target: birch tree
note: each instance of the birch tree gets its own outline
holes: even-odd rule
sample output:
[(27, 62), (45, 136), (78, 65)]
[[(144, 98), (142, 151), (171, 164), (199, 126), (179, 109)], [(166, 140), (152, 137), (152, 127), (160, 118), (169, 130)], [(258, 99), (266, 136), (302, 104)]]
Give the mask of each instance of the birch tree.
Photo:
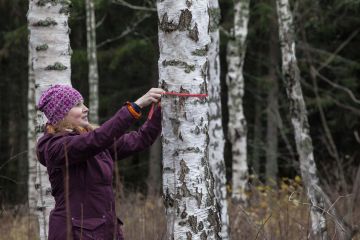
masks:
[(29, 58), (28, 66), (29, 64), (28, 75), (28, 102), (27, 106), (28, 114), (28, 130), (27, 134), (28, 146), (28, 151), (27, 155), (28, 161), (28, 198), (29, 210), (32, 211), (31, 214), (35, 214), (37, 194), (35, 187), (37, 177), (36, 173), (37, 174), (36, 170), (39, 163), (36, 156), (36, 128), (35, 130), (36, 122), (36, 110), (35, 105), (36, 107), (35, 92), (35, 79), (33, 70), (31, 66), (32, 58), (30, 48), (29, 49), (29, 53), (28, 60)]
[[(209, 166), (208, 158), (209, 128), (209, 121), (208, 102), (206, 98), (184, 97), (171, 95), (162, 97), (162, 112), (163, 176), (163, 193), (165, 205), (167, 222), (167, 239), (220, 239), (219, 233), (220, 229), (219, 215), (215, 206), (214, 181)], [(157, 5), (159, 21), (159, 47), (160, 51), (159, 66), (159, 76), (160, 86), (166, 91), (187, 94), (207, 94), (208, 63), (207, 53), (210, 42), (210, 37), (208, 32), (209, 22), (208, 8), (210, 3), (206, 0), (193, 1), (163, 0), (158, 0)]]
[[(70, 60), (71, 50), (69, 40), (69, 35), (68, 18), (70, 1), (36, 0), (30, 0), (28, 14), (29, 41), (30, 69), (34, 74), (35, 84), (30, 86), (35, 86), (35, 100), (38, 101), (42, 92), (54, 84), (66, 84), (70, 85)], [(40, 229), (40, 239), (47, 239), (49, 213), (54, 205), (54, 200), (51, 194), (51, 187), (48, 179), (48, 175), (45, 167), (37, 163), (35, 187), (37, 190), (36, 209), (32, 211), (37, 213)], [(44, 115), (38, 111), (36, 114), (36, 133), (37, 139), (40, 138), (46, 120)]]
[(228, 101), (229, 121), (228, 125), (229, 139), (232, 145), (232, 155), (233, 159), (232, 168), (232, 198), (234, 201), (246, 203), (247, 199), (246, 193), (246, 189), (248, 181), (247, 148), (247, 127), (245, 118), (243, 105), (244, 89), (244, 82), (243, 71), (246, 49), (246, 39), (248, 31), (249, 9), (249, 0), (234, 0), (234, 22), (233, 39), (230, 40), (227, 47), (227, 54), (228, 72), (226, 77), (226, 81), (228, 89)]
[(310, 128), (307, 115), (306, 107), (300, 83), (300, 74), (295, 53), (295, 37), (293, 25), (293, 18), (288, 0), (277, 0), (277, 8), (279, 27), (279, 33), (282, 56), (282, 64), (283, 76), (290, 105), (290, 112), (291, 122), (293, 126), (297, 151), (299, 155), (300, 169), (303, 180), (306, 190), (307, 196), (310, 202), (310, 214), (314, 239), (329, 239), (325, 215), (327, 206), (335, 221), (338, 231), (337, 236), (341, 239), (351, 239), (351, 230), (347, 224), (338, 216), (334, 207), (329, 198), (320, 187), (316, 164), (314, 160), (312, 140), (310, 134)]
[(208, 56), (209, 60), (209, 108), (209, 139), (210, 137), (209, 146), (209, 160), (210, 168), (214, 178), (214, 191), (222, 225), (221, 231), (220, 235), (222, 239), (229, 239), (229, 222), (226, 183), (226, 168), (224, 158), (224, 149), (225, 143), (222, 124), (221, 94), (220, 79), (220, 70), (219, 47), (220, 41), (219, 26), (221, 14), (218, 0), (210, 0), (210, 6), (209, 10), (210, 24), (209, 26), (211, 42), (209, 46)]
[(99, 104), (99, 96), (98, 90), (99, 86), (98, 67), (97, 63), (96, 40), (96, 28), (95, 17), (94, 0), (85, 0), (86, 12), (87, 39), (87, 55), (89, 67), (88, 77), (89, 83), (89, 118), (93, 124), (99, 124), (99, 118), (98, 114)]

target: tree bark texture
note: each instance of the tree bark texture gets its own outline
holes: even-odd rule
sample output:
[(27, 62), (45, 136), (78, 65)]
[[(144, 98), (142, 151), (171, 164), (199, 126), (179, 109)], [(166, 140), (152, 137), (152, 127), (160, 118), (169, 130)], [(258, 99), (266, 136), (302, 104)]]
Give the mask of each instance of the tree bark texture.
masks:
[(243, 71), (246, 49), (246, 39), (248, 31), (249, 9), (249, 0), (236, 0), (234, 3), (234, 39), (230, 40), (228, 44), (227, 53), (228, 72), (226, 78), (228, 89), (228, 98), (229, 120), (228, 126), (229, 138), (232, 145), (232, 155), (233, 159), (232, 168), (232, 198), (234, 201), (246, 203), (247, 201), (246, 190), (248, 182), (247, 146), (247, 126), (244, 114), (243, 102), (244, 92), (244, 82)]
[[(54, 84), (64, 84), (71, 85), (70, 78), (71, 71), (70, 62), (71, 50), (69, 40), (69, 35), (68, 18), (70, 1), (33, 0), (30, 0), (28, 14), (29, 41), (30, 57), (30, 67), (33, 72), (35, 81), (35, 100), (38, 101), (42, 92)], [(47, 169), (40, 164), (37, 164), (37, 171), (35, 185), (37, 192), (36, 207), (35, 211), (38, 216), (40, 231), (40, 239), (47, 239), (49, 213), (54, 205), (54, 200), (51, 194), (51, 187), (48, 178)], [(35, 129), (38, 140), (42, 134), (46, 118), (39, 110), (36, 114), (36, 125)]]
[[(219, 239), (220, 224), (219, 215), (217, 211), (214, 193), (214, 181), (209, 166), (208, 148), (209, 142), (209, 121), (208, 100), (204, 98), (171, 96), (162, 97), (162, 123), (163, 129), (162, 133), (163, 155), (163, 193), (165, 205), (167, 222), (167, 239), (191, 240), (200, 239)], [(157, 5), (159, 20), (159, 47), (160, 51), (159, 66), (159, 76), (160, 86), (166, 91), (185, 93), (208, 94), (208, 62), (207, 55), (210, 42), (209, 29), (209, 2), (205, 0), (194, 1), (158, 0)]]
[(28, 147), (27, 160), (28, 158), (28, 199), (29, 209), (33, 215), (35, 214), (37, 194), (35, 187), (37, 176), (37, 164), (40, 164), (37, 159), (36, 152), (36, 115), (35, 84), (35, 79), (33, 70), (31, 66), (31, 60), (32, 58), (30, 48), (29, 50), (29, 71), (28, 81), (29, 79), (28, 88), (28, 102), (27, 106), (28, 110), (28, 129), (27, 133)]
[(221, 224), (221, 234), (220, 232), (221, 239), (229, 239), (229, 222), (226, 183), (226, 169), (224, 157), (224, 150), (225, 142), (222, 123), (221, 94), (220, 77), (220, 69), (219, 48), (220, 42), (219, 25), (221, 14), (218, 0), (210, 0), (209, 16), (210, 18), (210, 34), (211, 42), (209, 46), (208, 56), (209, 60), (209, 84), (208, 88), (209, 92), (209, 139), (210, 137), (209, 146), (209, 163), (214, 179), (215, 194), (218, 210), (220, 214)]
[(290, 112), (291, 120), (294, 130), (297, 151), (299, 155), (300, 167), (302, 177), (307, 193), (307, 195), (311, 203), (310, 213), (312, 225), (312, 231), (314, 235), (314, 239), (328, 239), (327, 228), (325, 214), (325, 205), (323, 195), (325, 194), (320, 188), (316, 165), (314, 160), (312, 140), (310, 134), (310, 129), (308, 121), (306, 108), (300, 83), (300, 74), (295, 53), (295, 36), (293, 26), (293, 18), (288, 0), (277, 0), (277, 8), (279, 27), (279, 33), (282, 55), (282, 65), (283, 75), (290, 104)]
[(98, 67), (97, 60), (96, 37), (96, 28), (95, 15), (94, 0), (85, 0), (86, 9), (87, 43), (87, 55), (89, 67), (88, 77), (89, 85), (89, 118), (91, 122), (95, 124), (99, 124), (99, 118), (98, 114), (99, 104), (99, 84)]

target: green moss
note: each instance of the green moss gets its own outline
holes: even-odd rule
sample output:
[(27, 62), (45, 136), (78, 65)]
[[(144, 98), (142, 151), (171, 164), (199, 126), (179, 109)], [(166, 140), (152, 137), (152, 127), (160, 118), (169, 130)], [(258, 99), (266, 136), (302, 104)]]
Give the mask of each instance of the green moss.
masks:
[(67, 67), (61, 63), (59, 62), (57, 62), (53, 65), (49, 65), (44, 69), (49, 70), (51, 70), (62, 71), (67, 69)]
[(216, 31), (219, 27), (221, 17), (221, 13), (220, 8), (209, 8), (208, 11), (210, 24), (209, 22), (209, 31), (212, 32)]

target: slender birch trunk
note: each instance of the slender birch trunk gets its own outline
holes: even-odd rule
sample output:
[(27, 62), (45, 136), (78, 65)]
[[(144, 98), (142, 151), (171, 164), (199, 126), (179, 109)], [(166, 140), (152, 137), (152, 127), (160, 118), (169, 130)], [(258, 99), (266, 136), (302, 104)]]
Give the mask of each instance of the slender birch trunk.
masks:
[(297, 65), (297, 61), (295, 53), (295, 36), (293, 26), (293, 19), (288, 0), (277, 0), (277, 9), (279, 25), (279, 32), (282, 55), (282, 67), (287, 94), (290, 102), (290, 109), (291, 121), (294, 129), (296, 145), (299, 156), (301, 174), (303, 179), (303, 182), (307, 191), (307, 195), (311, 203), (310, 213), (312, 225), (312, 229), (315, 239), (329, 239), (326, 222), (325, 213), (325, 204), (323, 196), (324, 194), (320, 187), (318, 178), (316, 165), (314, 160), (312, 139), (309, 133), (310, 129), (307, 116), (306, 106), (304, 100), (300, 83), (300, 73)]
[(28, 151), (27, 155), (28, 159), (28, 199), (29, 209), (31, 214), (35, 214), (37, 194), (35, 187), (37, 177), (36, 172), (38, 162), (36, 154), (36, 110), (35, 105), (36, 107), (35, 92), (35, 79), (33, 69), (31, 65), (32, 58), (30, 48), (29, 49), (29, 58), (28, 56), (29, 61), (28, 63), (29, 67), (28, 74), (29, 74), (28, 79), (28, 103), (27, 107), (28, 111), (28, 130), (27, 134), (28, 142)]
[[(28, 26), (30, 34), (29, 39), (29, 45), (31, 60), (30, 67), (35, 79), (35, 100), (38, 101), (42, 92), (54, 84), (71, 84), (70, 79), (70, 60), (71, 50), (69, 40), (69, 35), (68, 18), (70, 1), (31, 0), (30, 0), (28, 14)], [(37, 164), (37, 173), (35, 187), (37, 190), (36, 212), (38, 216), (40, 235), (40, 239), (47, 239), (49, 213), (54, 204), (54, 200), (51, 194), (51, 187), (48, 178), (47, 169), (40, 164)], [(36, 131), (37, 139), (40, 138), (46, 119), (42, 112), (37, 112), (36, 117)]]
[(222, 240), (229, 239), (229, 222), (226, 183), (226, 169), (224, 157), (224, 151), (225, 141), (223, 132), (222, 121), (221, 96), (220, 75), (220, 66), (219, 49), (220, 41), (219, 26), (221, 14), (218, 0), (210, 0), (209, 16), (210, 18), (210, 34), (211, 42), (208, 53), (209, 63), (209, 111), (210, 116), (209, 125), (209, 164), (214, 178), (215, 196), (222, 226), (220, 235)]
[(89, 118), (91, 122), (95, 124), (99, 124), (99, 118), (98, 114), (99, 104), (99, 95), (98, 91), (99, 85), (98, 69), (97, 60), (96, 37), (95, 9), (94, 8), (94, 0), (85, 0), (86, 10), (86, 15), (87, 37), (87, 55), (89, 67), (88, 77), (89, 85)]
[[(162, 100), (163, 126), (162, 136), (163, 150), (163, 191), (167, 221), (167, 239), (220, 239), (219, 233), (220, 229), (219, 216), (215, 205), (214, 182), (209, 166), (208, 147), (209, 141), (208, 128), (209, 120), (208, 103), (207, 99), (201, 99), (190, 97), (164, 96)], [(164, 90), (185, 93), (196, 93), (203, 94), (207, 93), (208, 64), (207, 53), (210, 42), (209, 29), (208, 0), (191, 1), (165, 0), (159, 0), (157, 4), (159, 20), (159, 47), (160, 51), (159, 66), (159, 75), (160, 85)]]
[(228, 72), (226, 78), (228, 89), (228, 98), (229, 120), (228, 126), (229, 132), (229, 138), (232, 145), (232, 154), (233, 158), (232, 173), (232, 198), (234, 201), (246, 203), (247, 201), (246, 191), (248, 180), (247, 147), (247, 129), (243, 106), (244, 88), (243, 68), (244, 64), (246, 49), (246, 39), (248, 31), (249, 9), (249, 0), (234, 0), (234, 39), (229, 41), (227, 52)]

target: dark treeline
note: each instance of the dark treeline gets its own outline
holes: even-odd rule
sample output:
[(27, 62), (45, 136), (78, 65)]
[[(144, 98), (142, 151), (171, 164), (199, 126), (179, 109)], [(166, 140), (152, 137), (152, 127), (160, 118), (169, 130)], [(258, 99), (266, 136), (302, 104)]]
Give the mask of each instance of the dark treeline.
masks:
[[(293, 2), (295, 21), (297, 53), (314, 145), (314, 151), (323, 183), (335, 188), (339, 193), (348, 191), (354, 182), (356, 172), (359, 166), (360, 142), (359, 122), (360, 116), (360, 81), (360, 44), (360, 2), (355, 0), (332, 0), (324, 1), (298, 0)], [(251, 168), (256, 160), (260, 165), (259, 174), (264, 177), (266, 157), (268, 122), (267, 108), (274, 97), (278, 102), (278, 114), (275, 122), (278, 133), (279, 146), (277, 150), (277, 157), (279, 168), (279, 177), (295, 177), (299, 172), (293, 133), (289, 120), (288, 103), (281, 78), (279, 46), (277, 32), (276, 12), (271, 0), (260, 0), (251, 2), (247, 55), (244, 72), (245, 76), (245, 113), (248, 124), (248, 158)], [(156, 12), (135, 10), (116, 4), (109, 0), (96, 0), (98, 58), (100, 83), (100, 122), (105, 122), (126, 100), (134, 100), (151, 87), (157, 86), (158, 76), (157, 61), (158, 57), (157, 20)], [(0, 170), (0, 204), (26, 203), (27, 181), (27, 122), (28, 48), (26, 15), (28, 8), (28, 1), (20, 0), (0, 0)], [(88, 69), (86, 53), (86, 25), (84, 0), (73, 0), (70, 19), (72, 56), (72, 84), (88, 99)], [(120, 174), (125, 185), (130, 189), (145, 189), (148, 170), (148, 153), (144, 152), (120, 162)], [(233, 22), (233, 0), (220, 1), (222, 17), (221, 24), (221, 50), (223, 118), (225, 137), (227, 130), (227, 88), (225, 83), (226, 65), (226, 47)], [(231, 177), (231, 147), (226, 143), (225, 156), (229, 180)], [(136, 0), (132, 4), (145, 5), (144, 1)], [(272, 93), (275, 84), (279, 89)]]

